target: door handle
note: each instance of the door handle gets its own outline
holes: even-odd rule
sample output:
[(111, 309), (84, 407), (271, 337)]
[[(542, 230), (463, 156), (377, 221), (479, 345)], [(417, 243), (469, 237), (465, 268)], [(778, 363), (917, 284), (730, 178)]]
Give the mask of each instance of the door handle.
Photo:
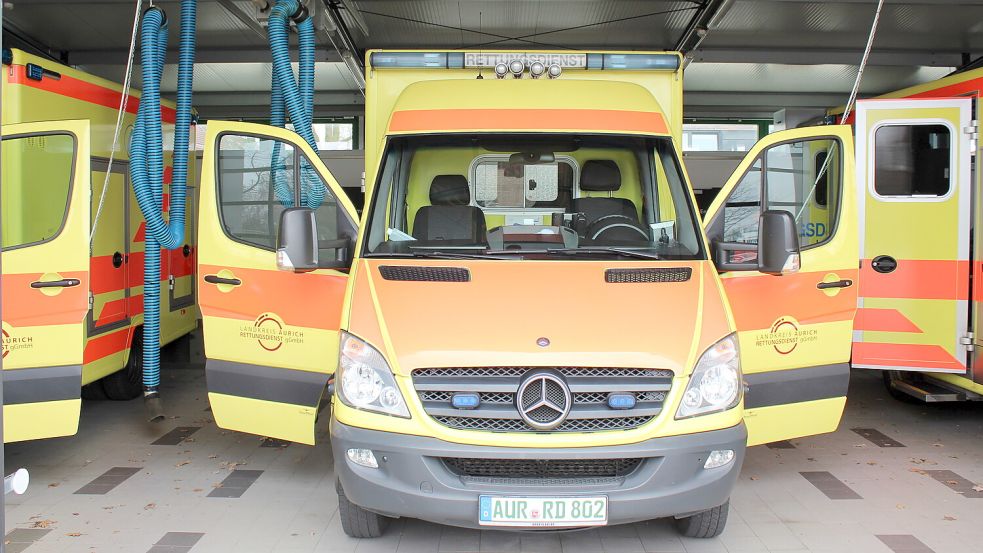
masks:
[(80, 285), (80, 279), (69, 278), (53, 281), (36, 281), (31, 283), (30, 286), (35, 289), (63, 287), (72, 287)]
[(228, 285), (237, 286), (242, 284), (241, 280), (237, 278), (231, 278), (221, 277), (217, 275), (205, 275), (204, 278), (205, 282), (213, 284), (221, 284)]
[(871, 266), (874, 271), (884, 274), (893, 272), (897, 268), (898, 264), (897, 260), (891, 256), (881, 255), (872, 259)]
[(123, 264), (124, 258), (121, 252), (116, 251), (113, 255), (112, 259), (112, 263), (114, 268), (119, 268)]
[(827, 282), (821, 282), (817, 284), (817, 288), (821, 290), (831, 289), (836, 288), (845, 288), (849, 287), (853, 285), (853, 281), (848, 279), (844, 279), (839, 281)]

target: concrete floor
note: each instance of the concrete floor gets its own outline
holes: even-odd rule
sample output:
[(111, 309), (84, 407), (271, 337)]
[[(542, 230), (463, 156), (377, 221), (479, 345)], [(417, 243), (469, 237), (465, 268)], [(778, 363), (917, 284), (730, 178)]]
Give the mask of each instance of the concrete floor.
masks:
[(667, 520), (560, 534), (463, 530), (410, 520), (396, 521), (382, 539), (361, 541), (348, 538), (341, 532), (325, 425), (322, 421), (316, 447), (280, 443), (217, 428), (208, 409), (202, 366), (165, 367), (164, 393), (169, 419), (159, 424), (144, 424), (142, 402), (84, 402), (80, 432), (75, 437), (7, 445), (6, 468), (27, 467), (33, 479), (27, 494), (6, 498), (7, 552), (151, 552), (155, 553), (356, 551), (361, 552), (490, 551), (735, 552), (796, 551), (827, 552), (964, 553), (983, 549), (983, 454), (983, 404), (906, 405), (887, 397), (877, 373), (854, 372), (845, 419), (836, 433), (751, 449), (732, 499), (730, 521), (724, 534), (717, 540), (681, 540)]

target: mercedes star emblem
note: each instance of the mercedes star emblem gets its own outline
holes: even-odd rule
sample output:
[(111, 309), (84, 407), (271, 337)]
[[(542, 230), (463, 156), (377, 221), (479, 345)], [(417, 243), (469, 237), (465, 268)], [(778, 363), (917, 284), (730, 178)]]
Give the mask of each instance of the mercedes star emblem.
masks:
[(572, 395), (565, 381), (556, 373), (544, 371), (537, 371), (528, 375), (522, 380), (516, 395), (516, 407), (522, 419), (531, 427), (537, 430), (545, 431), (554, 429), (564, 422), (568, 416), (572, 406)]

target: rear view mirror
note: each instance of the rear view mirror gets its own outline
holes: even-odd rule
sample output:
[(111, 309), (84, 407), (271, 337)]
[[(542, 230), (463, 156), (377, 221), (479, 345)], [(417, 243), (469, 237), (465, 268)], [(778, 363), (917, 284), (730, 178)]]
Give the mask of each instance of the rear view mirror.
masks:
[(311, 271), (318, 268), (318, 255), (317, 230), (314, 210), (304, 207), (292, 207), (284, 210), (281, 214), (276, 246), (277, 269), (285, 271), (302, 272)]
[(509, 160), (509, 165), (523, 165), (544, 164), (555, 163), (555, 155), (551, 152), (518, 152), (510, 155)]
[(792, 214), (782, 210), (767, 210), (760, 215), (758, 237), (759, 237), (757, 257), (758, 271), (765, 273), (777, 275), (799, 271), (800, 261), (800, 251), (797, 228)]

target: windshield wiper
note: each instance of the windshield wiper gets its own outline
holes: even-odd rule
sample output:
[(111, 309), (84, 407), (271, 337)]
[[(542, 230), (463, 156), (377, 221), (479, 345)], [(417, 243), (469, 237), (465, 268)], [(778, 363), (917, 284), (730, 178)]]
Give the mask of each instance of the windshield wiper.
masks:
[(398, 252), (386, 253), (380, 252), (364, 254), (362, 257), (369, 258), (407, 258), (430, 259), (475, 259), (479, 260), (488, 259), (496, 259), (500, 260), (511, 259), (510, 257), (492, 255), (439, 251), (415, 251), (411, 252)]
[(608, 247), (588, 247), (584, 248), (570, 248), (548, 249), (535, 252), (556, 255), (586, 255), (613, 254), (625, 257), (650, 260), (661, 260), (662, 258), (658, 255), (639, 251)]

